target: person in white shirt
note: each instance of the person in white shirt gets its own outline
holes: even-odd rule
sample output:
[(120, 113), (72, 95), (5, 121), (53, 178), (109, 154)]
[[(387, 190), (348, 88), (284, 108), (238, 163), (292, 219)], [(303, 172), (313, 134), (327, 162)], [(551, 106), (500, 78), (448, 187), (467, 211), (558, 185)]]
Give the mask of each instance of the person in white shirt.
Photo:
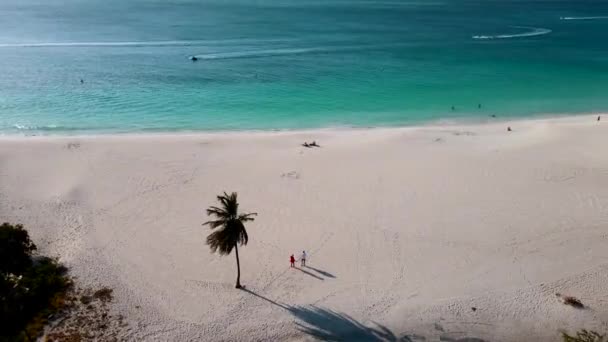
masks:
[(305, 267), (306, 265), (306, 261), (307, 255), (305, 251), (303, 251), (300, 258), (301, 263), (301, 267)]

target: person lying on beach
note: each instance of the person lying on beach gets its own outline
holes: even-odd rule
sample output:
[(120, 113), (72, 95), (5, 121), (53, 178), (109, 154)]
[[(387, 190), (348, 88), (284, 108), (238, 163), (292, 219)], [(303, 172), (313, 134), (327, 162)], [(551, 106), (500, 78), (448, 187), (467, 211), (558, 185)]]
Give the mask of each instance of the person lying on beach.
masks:
[(308, 148), (315, 147), (319, 147), (321, 146), (317, 144), (316, 141), (314, 141), (311, 143), (305, 142), (301, 145)]

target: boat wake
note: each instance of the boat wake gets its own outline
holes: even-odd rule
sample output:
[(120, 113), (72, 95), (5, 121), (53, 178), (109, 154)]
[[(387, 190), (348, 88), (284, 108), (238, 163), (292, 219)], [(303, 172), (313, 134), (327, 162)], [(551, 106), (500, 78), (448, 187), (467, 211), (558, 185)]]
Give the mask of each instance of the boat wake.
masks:
[(285, 48), (273, 49), (251, 50), (244, 51), (224, 52), (201, 54), (194, 55), (197, 59), (208, 60), (236, 59), (239, 58), (256, 58), (280, 56), (307, 54), (322, 53), (345, 52), (367, 50), (376, 49), (399, 46), (399, 44), (392, 44), (390, 45), (359, 45), (330, 47), (328, 46), (301, 48)]
[(0, 43), (0, 48), (3, 47), (157, 47), (180, 46), (194, 46), (217, 45), (237, 45), (245, 43), (276, 42), (288, 42), (293, 40), (285, 39), (228, 39), (224, 40), (180, 40), (158, 41), (131, 41), (109, 42), (59, 42), (15, 43)]
[(530, 30), (525, 32), (514, 34), (489, 35), (475, 35), (471, 37), (474, 39), (481, 40), (504, 39), (517, 38), (526, 37), (530, 37), (544, 35), (548, 34), (552, 32), (552, 30), (544, 28), (529, 27), (521, 26), (513, 26), (513, 28), (524, 29)]
[(560, 17), (560, 20), (595, 20), (608, 19), (608, 16), (587, 16), (583, 17)]
[(315, 48), (290, 48), (278, 49), (258, 50), (244, 51), (228, 52), (212, 53), (195, 55), (195, 57), (199, 59), (212, 60), (225, 59), (246, 58), (267, 57), (274, 56), (291, 55), (312, 53), (325, 52), (330, 50), (326, 48), (319, 47)]

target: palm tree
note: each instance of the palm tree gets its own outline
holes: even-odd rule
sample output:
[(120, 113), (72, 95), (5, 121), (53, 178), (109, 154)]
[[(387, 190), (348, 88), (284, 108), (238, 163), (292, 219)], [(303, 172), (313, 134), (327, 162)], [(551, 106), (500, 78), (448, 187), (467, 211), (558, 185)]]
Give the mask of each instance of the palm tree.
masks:
[(217, 196), (217, 200), (221, 203), (221, 207), (211, 206), (206, 211), (208, 216), (213, 216), (216, 220), (207, 221), (202, 225), (209, 225), (211, 229), (222, 228), (209, 234), (206, 241), (213, 253), (217, 251), (221, 255), (229, 255), (234, 247), (235, 250), (237, 267), (237, 273), (236, 288), (241, 288), (240, 281), (240, 265), (238, 251), (238, 245), (246, 245), (248, 241), (248, 236), (243, 222), (254, 221), (253, 217), (258, 213), (252, 213), (238, 214), (238, 208), (237, 193), (233, 192), (229, 196), (225, 191), (222, 195)]

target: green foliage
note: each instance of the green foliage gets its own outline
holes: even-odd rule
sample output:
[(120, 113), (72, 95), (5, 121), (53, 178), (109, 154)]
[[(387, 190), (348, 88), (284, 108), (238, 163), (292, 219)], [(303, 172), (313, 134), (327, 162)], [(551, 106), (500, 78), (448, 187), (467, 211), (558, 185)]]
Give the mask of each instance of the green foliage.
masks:
[(590, 331), (583, 329), (576, 332), (576, 335), (574, 336), (569, 335), (565, 332), (562, 333), (562, 337), (564, 342), (606, 342), (605, 335), (601, 335), (594, 331)]
[(30, 265), (31, 261), (31, 253), (36, 250), (36, 246), (31, 241), (27, 232), (22, 225), (11, 225), (7, 223), (3, 223), (0, 227), (0, 273), (17, 273)]
[(0, 273), (0, 341), (19, 341), (32, 340), (39, 335), (46, 323), (48, 317), (65, 305), (65, 293), (72, 283), (66, 275), (67, 270), (53, 259), (42, 257), (33, 257), (32, 252), (36, 250), (36, 246), (30, 241), (27, 231), (20, 225), (12, 225), (5, 223), (0, 226), (0, 250), (2, 271)]

